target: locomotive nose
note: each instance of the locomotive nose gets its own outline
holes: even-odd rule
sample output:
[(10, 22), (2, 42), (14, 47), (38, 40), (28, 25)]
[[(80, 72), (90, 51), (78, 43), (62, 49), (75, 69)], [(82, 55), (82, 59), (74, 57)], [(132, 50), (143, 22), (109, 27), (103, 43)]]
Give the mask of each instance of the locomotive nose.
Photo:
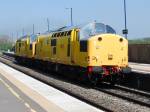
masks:
[[(104, 35), (99, 35), (95, 37), (93, 39), (92, 38), (90, 43), (89, 41), (89, 49), (90, 47), (89, 51), (92, 56), (91, 55), (91, 61), (96, 64), (96, 63), (100, 65), (107, 65), (111, 66), (123, 64), (126, 65), (128, 60), (127, 53), (127, 49), (128, 43), (127, 45), (127, 40), (122, 37), (118, 36), (114, 34), (102, 34)], [(96, 61), (95, 59), (94, 61), (95, 58), (92, 58), (93, 56), (96, 57)]]

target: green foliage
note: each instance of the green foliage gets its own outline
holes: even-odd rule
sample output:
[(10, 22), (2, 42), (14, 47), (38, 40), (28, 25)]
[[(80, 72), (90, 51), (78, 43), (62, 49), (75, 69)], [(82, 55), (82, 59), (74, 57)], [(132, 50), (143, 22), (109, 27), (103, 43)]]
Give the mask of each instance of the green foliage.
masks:
[(150, 38), (145, 38), (143, 39), (139, 39), (133, 40), (129, 40), (129, 44), (150, 44)]
[(0, 50), (3, 51), (12, 50), (13, 46), (13, 44), (11, 43), (0, 43)]
[(12, 38), (7, 35), (0, 35), (0, 51), (3, 51), (12, 50), (13, 46), (13, 43)]

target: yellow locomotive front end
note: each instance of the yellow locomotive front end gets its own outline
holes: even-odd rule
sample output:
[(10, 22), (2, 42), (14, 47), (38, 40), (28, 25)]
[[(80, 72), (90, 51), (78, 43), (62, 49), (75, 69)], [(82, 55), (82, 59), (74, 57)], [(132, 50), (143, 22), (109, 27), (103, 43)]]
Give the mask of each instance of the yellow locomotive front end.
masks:
[(120, 36), (112, 34), (104, 34), (102, 35), (98, 35), (89, 39), (88, 44), (88, 53), (89, 57), (88, 58), (89, 66), (113, 66), (126, 67), (128, 64), (128, 41), (124, 38)]
[[(105, 25), (101, 23), (93, 23), (95, 24), (90, 24), (84, 28), (80, 30), (80, 43), (86, 42), (87, 43), (86, 47), (87, 51), (87, 57), (85, 57), (87, 60), (87, 67), (88, 75), (89, 79), (93, 82), (97, 82), (99, 80), (109, 79), (112, 83), (116, 83), (115, 82), (119, 77), (124, 75), (125, 74), (130, 72), (130, 68), (128, 66), (128, 42), (125, 38), (118, 35), (116, 35), (116, 33), (109, 25)], [(82, 46), (84, 45), (79, 45)]]

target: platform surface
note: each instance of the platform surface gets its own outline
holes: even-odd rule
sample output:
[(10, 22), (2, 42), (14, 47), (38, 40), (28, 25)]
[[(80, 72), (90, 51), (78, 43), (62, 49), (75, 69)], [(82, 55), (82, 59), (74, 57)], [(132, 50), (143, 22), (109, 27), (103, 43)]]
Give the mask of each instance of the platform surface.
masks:
[[(8, 66), (1, 63), (0, 64), (0, 74), (12, 83), (20, 90), (25, 94), (31, 98), (29, 99), (31, 99), (44, 109), (49, 112), (102, 112), (102, 110), (100, 110), (90, 105), (75, 98), (58, 90), (43, 83), (37, 80), (22, 73), (18, 71), (13, 69)], [(14, 112), (16, 112), (15, 110)]]
[[(45, 111), (41, 108), (40, 109), (39, 105), (35, 104), (35, 102), (34, 102), (29, 98), (26, 96), (22, 94), (24, 93), (19, 92), (20, 95), (24, 97), (20, 98), (18, 94), (18, 93), (15, 92), (17, 91), (16, 88), (9, 86), (4, 78), (1, 77), (3, 75), (0, 75), (0, 108), (0, 112), (40, 112), (38, 111), (43, 112), (47, 112)], [(25, 99), (27, 100), (24, 100)]]
[(133, 72), (146, 73), (150, 74), (150, 64), (146, 64), (138, 63), (129, 62), (129, 66), (131, 67)]

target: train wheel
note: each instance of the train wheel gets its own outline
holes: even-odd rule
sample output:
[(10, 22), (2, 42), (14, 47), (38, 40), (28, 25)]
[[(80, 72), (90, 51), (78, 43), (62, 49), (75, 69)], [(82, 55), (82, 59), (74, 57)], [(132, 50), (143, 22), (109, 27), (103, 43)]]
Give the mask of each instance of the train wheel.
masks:
[(88, 74), (89, 82), (90, 80), (91, 84), (95, 86), (96, 84), (97, 86), (97, 84), (99, 80), (99, 79), (98, 75), (94, 74)]
[(113, 80), (114, 81), (110, 81), (110, 85), (113, 86), (117, 83)]
[(115, 75), (111, 75), (110, 80), (110, 84), (113, 86), (117, 83), (119, 79), (118, 74), (113, 74)]

